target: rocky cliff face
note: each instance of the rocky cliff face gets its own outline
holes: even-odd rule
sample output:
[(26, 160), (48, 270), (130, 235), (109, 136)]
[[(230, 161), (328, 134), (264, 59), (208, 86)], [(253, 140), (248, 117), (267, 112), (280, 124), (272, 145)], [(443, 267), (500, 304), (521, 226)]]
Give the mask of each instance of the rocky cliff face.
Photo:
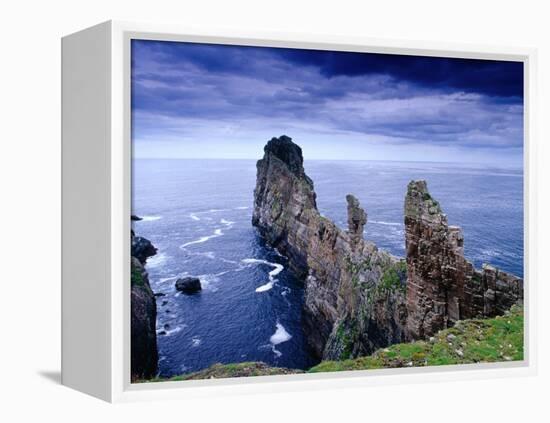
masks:
[(257, 164), (257, 180), (254, 196), (253, 224), (268, 243), (288, 257), (291, 269), (305, 281), (304, 325), (310, 347), (319, 358), (334, 360), (357, 357), (392, 344), (428, 336), (438, 329), (450, 326), (458, 319), (473, 316), (489, 316), (501, 313), (513, 303), (521, 301), (522, 280), (489, 267), (477, 272), (463, 257), (463, 240), (459, 228), (449, 227), (437, 202), (431, 198), (423, 181), (410, 183), (405, 204), (407, 257), (406, 261), (379, 250), (374, 244), (362, 238), (367, 215), (353, 195), (347, 195), (348, 230), (341, 229), (320, 214), (317, 208), (313, 182), (304, 172), (302, 151), (288, 136), (271, 139), (264, 148), (264, 156)]
[(516, 303), (521, 303), (523, 299), (523, 280), (485, 264), (480, 272), (464, 257), (464, 239), (460, 228), (448, 225), (446, 217), (437, 201), (432, 198), (428, 191), (426, 181), (411, 181), (408, 186), (404, 209), (405, 216), (408, 280), (407, 289), (408, 329), (410, 337), (414, 339), (430, 336), (439, 330), (451, 326), (459, 320), (477, 317), (492, 317), (503, 313)]
[(317, 357), (334, 358), (348, 356), (356, 356), (401, 339), (405, 309), (402, 305), (404, 274), (397, 259), (377, 249), (376, 245), (363, 241), (363, 228), (366, 222), (366, 214), (360, 207), (358, 200), (351, 195), (347, 196), (349, 231), (342, 230), (319, 213), (312, 180), (304, 173), (302, 151), (288, 136), (271, 139), (264, 148), (264, 156), (257, 164), (257, 182), (254, 194), (254, 208), (252, 222), (269, 243), (289, 258), (289, 265), (295, 273), (306, 280), (304, 323), (310, 346)]
[(157, 253), (151, 242), (144, 238), (135, 236), (132, 231), (131, 285), (131, 378), (132, 382), (145, 379), (149, 379), (157, 375), (158, 367), (158, 356), (156, 332), (156, 318), (157, 310), (155, 297), (149, 283), (148, 275), (144, 266), (147, 258)]

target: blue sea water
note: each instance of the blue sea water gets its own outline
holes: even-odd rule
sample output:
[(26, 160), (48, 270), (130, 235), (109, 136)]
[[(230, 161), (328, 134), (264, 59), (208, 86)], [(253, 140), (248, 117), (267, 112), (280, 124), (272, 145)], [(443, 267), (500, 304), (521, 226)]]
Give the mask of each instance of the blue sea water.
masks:
[[(158, 314), (157, 325), (161, 376), (169, 376), (202, 369), (219, 362), (263, 361), (272, 365), (296, 368), (306, 368), (316, 363), (306, 348), (301, 323), (303, 284), (288, 271), (287, 260), (265, 244), (251, 225), (252, 207), (256, 173), (255, 160), (178, 160), (136, 159), (133, 163), (133, 213), (145, 218), (132, 224), (136, 233), (151, 240), (158, 249), (158, 254), (148, 260), (147, 266), (153, 291), (166, 295), (157, 298)], [(465, 239), (465, 254), (478, 268), (483, 263), (489, 263), (519, 276), (523, 276), (523, 178), (521, 170), (427, 163), (358, 161), (305, 161), (306, 172), (314, 181), (320, 212), (342, 227), (346, 225), (346, 193), (354, 193), (369, 214), (364, 237), (395, 255), (404, 256), (403, 205), (407, 184), (411, 179), (426, 179), (432, 196), (439, 201), (451, 225), (462, 226)], [(204, 287), (201, 293), (189, 296), (177, 292), (174, 287), (176, 278), (187, 275), (200, 277)]]

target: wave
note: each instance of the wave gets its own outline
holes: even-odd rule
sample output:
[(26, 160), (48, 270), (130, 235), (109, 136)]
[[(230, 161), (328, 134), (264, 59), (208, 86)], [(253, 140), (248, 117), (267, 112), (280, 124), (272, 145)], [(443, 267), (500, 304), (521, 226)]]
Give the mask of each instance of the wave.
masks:
[(196, 240), (185, 243), (180, 246), (182, 249), (188, 246), (203, 243), (213, 238), (215, 238), (223, 235), (222, 229), (217, 228), (212, 235), (204, 236)]
[(200, 221), (200, 218), (194, 213), (192, 213), (188, 216), (192, 219), (196, 221)]
[(274, 282), (271, 282), (271, 281), (255, 289), (255, 292), (264, 292), (269, 290), (273, 288)]
[(157, 334), (163, 332), (165, 333), (164, 336), (169, 336), (179, 332), (184, 329), (180, 326), (176, 326), (175, 328), (168, 330), (163, 329), (159, 330), (157, 330)]
[(176, 276), (173, 276), (169, 277), (159, 278), (158, 282), (161, 283), (167, 282), (168, 281), (173, 280), (179, 278)]
[(225, 225), (227, 226), (231, 226), (236, 222), (232, 221), (229, 221), (223, 218), (220, 221), (220, 223)]
[(264, 292), (270, 290), (274, 285), (277, 280), (275, 277), (284, 269), (283, 265), (277, 263), (273, 263), (266, 260), (261, 259), (248, 258), (240, 261), (246, 264), (264, 264), (273, 267), (273, 270), (268, 273), (269, 280), (266, 284), (262, 285), (254, 290), (257, 292)]
[(144, 216), (140, 216), (142, 222), (147, 222), (154, 221), (158, 220), (162, 218), (162, 216), (154, 215), (146, 215)]
[(191, 338), (192, 346), (193, 347), (198, 347), (202, 342), (202, 341), (199, 337), (195, 336)]
[(379, 221), (369, 220), (368, 223), (379, 224), (377, 225), (394, 226), (403, 226), (403, 224), (398, 222), (393, 222)]
[(165, 264), (169, 257), (165, 254), (163, 253), (159, 253), (147, 259), (146, 264), (146, 268), (154, 268), (159, 267)]
[(270, 337), (270, 343), (274, 345), (277, 345), (288, 341), (293, 337), (286, 330), (283, 325), (278, 322), (276, 324), (276, 330), (274, 334)]
[(282, 354), (279, 350), (277, 350), (275, 346), (288, 341), (293, 337), (286, 330), (283, 325), (278, 322), (276, 324), (276, 330), (274, 334), (270, 337), (270, 341), (273, 353), (279, 358)]

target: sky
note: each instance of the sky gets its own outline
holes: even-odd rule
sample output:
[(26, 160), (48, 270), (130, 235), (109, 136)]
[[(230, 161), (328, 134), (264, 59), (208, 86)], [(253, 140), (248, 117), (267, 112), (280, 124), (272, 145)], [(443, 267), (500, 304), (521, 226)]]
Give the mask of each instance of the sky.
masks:
[(521, 167), (523, 159), (523, 64), (513, 62), (311, 50), (237, 46), (142, 40), (132, 40), (132, 137), (134, 158), (199, 158), (260, 159), (265, 143), (274, 136), (287, 135), (302, 147), (306, 160), (386, 160), (450, 162), (487, 165), (498, 167)]

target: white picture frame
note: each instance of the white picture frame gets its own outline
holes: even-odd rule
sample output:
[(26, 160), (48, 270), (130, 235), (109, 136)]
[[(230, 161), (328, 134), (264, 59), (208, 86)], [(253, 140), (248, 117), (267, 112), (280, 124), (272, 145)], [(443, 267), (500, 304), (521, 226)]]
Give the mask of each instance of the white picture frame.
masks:
[[(534, 132), (536, 112), (536, 51), (524, 48), (450, 44), (444, 43), (345, 37), (322, 35), (219, 30), (203, 28), (110, 21), (62, 38), (62, 371), (62, 384), (110, 402), (171, 398), (185, 398), (224, 394), (274, 392), (402, 383), (435, 382), (449, 379), (466, 380), (483, 378), (524, 376), (536, 373), (536, 211), (536, 141)], [(524, 65), (524, 137), (525, 343), (525, 360), (520, 362), (344, 372), (325, 374), (305, 374), (234, 379), (130, 384), (130, 270), (130, 185), (131, 181), (130, 102), (130, 40), (143, 39), (330, 50), (522, 61)]]

